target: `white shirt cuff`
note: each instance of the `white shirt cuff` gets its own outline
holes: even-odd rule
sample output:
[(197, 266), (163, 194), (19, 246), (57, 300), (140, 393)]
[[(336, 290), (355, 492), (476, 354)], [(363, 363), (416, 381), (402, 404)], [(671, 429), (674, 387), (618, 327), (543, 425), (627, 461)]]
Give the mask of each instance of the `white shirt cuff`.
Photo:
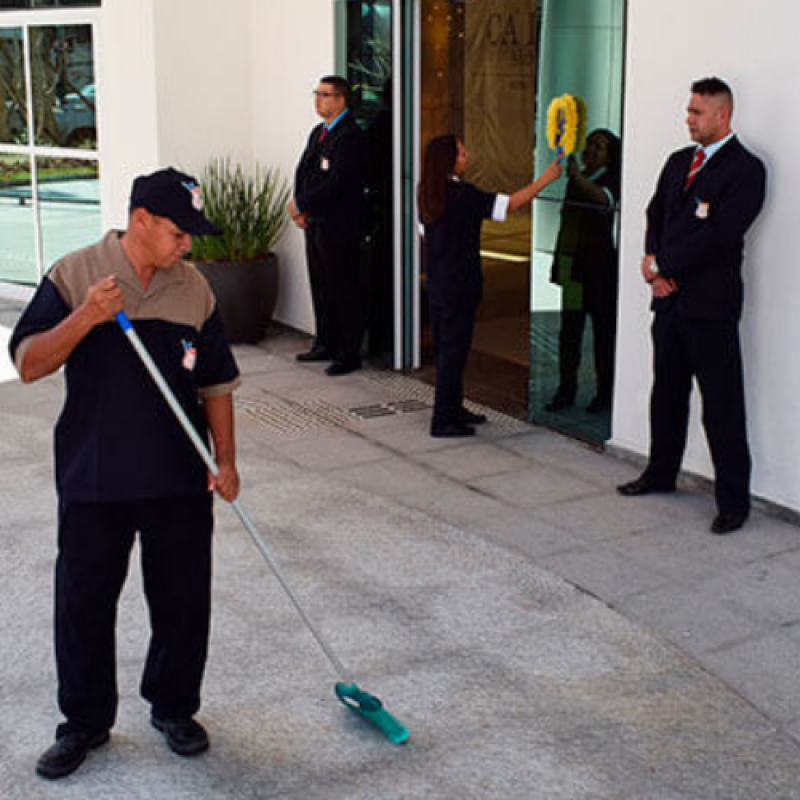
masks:
[(507, 218), (510, 198), (508, 195), (501, 194), (497, 194), (496, 197), (492, 214), (492, 220), (498, 222), (505, 222)]

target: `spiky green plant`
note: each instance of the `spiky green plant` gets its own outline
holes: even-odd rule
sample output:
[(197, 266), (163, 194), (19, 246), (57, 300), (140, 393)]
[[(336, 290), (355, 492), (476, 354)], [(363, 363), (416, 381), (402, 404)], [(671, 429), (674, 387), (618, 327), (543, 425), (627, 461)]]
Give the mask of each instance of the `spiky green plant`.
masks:
[(208, 219), (223, 232), (218, 236), (197, 236), (193, 238), (192, 258), (198, 261), (247, 261), (264, 257), (271, 251), (285, 230), (288, 222), (287, 204), (290, 198), (290, 186), (276, 168), (265, 168), (257, 164), (253, 174), (246, 174), (241, 165), (232, 165), (230, 158), (216, 158), (210, 160), (202, 171), (200, 179), (205, 205), (204, 213)]

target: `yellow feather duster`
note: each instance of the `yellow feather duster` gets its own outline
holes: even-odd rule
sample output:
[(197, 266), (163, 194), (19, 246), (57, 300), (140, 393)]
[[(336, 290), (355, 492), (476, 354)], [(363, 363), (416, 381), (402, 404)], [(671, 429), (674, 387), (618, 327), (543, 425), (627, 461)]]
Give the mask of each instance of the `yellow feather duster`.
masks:
[(586, 132), (586, 106), (583, 100), (568, 94), (566, 94), (552, 100), (548, 108), (547, 117), (547, 137), (550, 148), (563, 152), (566, 156), (584, 147)]

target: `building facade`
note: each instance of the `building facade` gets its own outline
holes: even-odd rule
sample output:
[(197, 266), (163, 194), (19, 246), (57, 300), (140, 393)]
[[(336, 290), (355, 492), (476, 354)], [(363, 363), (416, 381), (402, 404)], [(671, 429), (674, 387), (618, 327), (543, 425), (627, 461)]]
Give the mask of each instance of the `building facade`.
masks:
[[(429, 360), (424, 271), (420, 260), (414, 198), (423, 143), (438, 132), (458, 132), (474, 155), (470, 178), (489, 189), (512, 191), (552, 158), (546, 135), (547, 107), (553, 98), (569, 92), (586, 102), (588, 132), (605, 129), (621, 141), (621, 184), (607, 228), (612, 232), (618, 281), (603, 307), (615, 322), (613, 403), (591, 414), (586, 409), (597, 389), (597, 366), (586, 289), (569, 282), (569, 243), (577, 225), (563, 181), (535, 201), (532, 211), (500, 227), (488, 225), (482, 242), (487, 293), (478, 323), (470, 380), (476, 398), (570, 434), (643, 456), (648, 448), (647, 408), (651, 381), (648, 294), (639, 277), (646, 205), (667, 153), (688, 143), (684, 117), (691, 81), (716, 74), (730, 82), (736, 95), (735, 131), (766, 162), (770, 176), (766, 208), (749, 236), (745, 269), (746, 303), (742, 328), (756, 496), (800, 512), (800, 468), (794, 456), (800, 437), (792, 356), (797, 313), (792, 201), (786, 194), (799, 168), (789, 139), (800, 114), (790, 83), (800, 72), (800, 57), (791, 40), (800, 18), (795, 0), (771, 0), (768, 12), (742, 0), (675, 0), (669, 4), (640, 0), (296, 0), (290, 4), (253, 0), (117, 0), (37, 3), (33, 1), (0, 5), (0, 66), (6, 118), (0, 121), (0, 279), (8, 285), (34, 284), (54, 257), (108, 227), (124, 227), (131, 177), (170, 163), (196, 173), (209, 157), (226, 155), (243, 162), (276, 165), (289, 177), (315, 120), (311, 92), (321, 75), (345, 73), (357, 88), (354, 112), (370, 135), (370, 233), (362, 264), (370, 299), (369, 350), (395, 368), (424, 368)], [(301, 234), (291, 229), (278, 247), (281, 269), (277, 319), (305, 331), (313, 326)], [(563, 328), (583, 315), (574, 403), (554, 410), (552, 401), (565, 370)], [(696, 406), (684, 468), (704, 477), (712, 473)]]

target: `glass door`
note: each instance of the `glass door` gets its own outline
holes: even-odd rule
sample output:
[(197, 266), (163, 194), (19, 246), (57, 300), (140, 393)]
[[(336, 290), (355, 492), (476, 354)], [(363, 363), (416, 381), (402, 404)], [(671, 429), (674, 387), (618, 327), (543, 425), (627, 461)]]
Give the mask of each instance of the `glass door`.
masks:
[[(474, 0), (470, 2), (447, 2), (443, 0), (420, 0), (419, 48), (420, 52), (419, 149), (435, 136), (447, 133), (458, 135), (470, 153), (470, 164), (464, 179), (485, 190), (510, 193), (529, 182), (534, 169), (534, 157), (539, 29), (539, 0)], [(528, 408), (531, 223), (531, 209), (523, 209), (504, 223), (484, 222), (481, 249), (484, 284), (483, 301), (477, 313), (473, 343), (465, 376), (465, 390), (470, 398), (521, 417), (527, 416)], [(422, 352), (424, 371), (432, 375), (429, 331), (423, 298)]]
[(617, 307), (618, 261), (617, 237), (619, 205), (625, 0), (542, 0), (542, 47), (538, 82), (537, 163), (543, 163), (554, 155), (548, 150), (545, 113), (552, 98), (567, 94), (580, 98), (586, 105), (586, 145), (567, 162), (566, 177), (551, 186), (534, 201), (531, 267), (532, 271), (530, 337), (530, 419), (576, 437), (599, 443), (609, 438), (613, 389)]
[(367, 306), (367, 326), (366, 347), (371, 358), (399, 368), (405, 365), (404, 296), (404, 233), (402, 227), (404, 195), (399, 165), (402, 133), (402, 113), (395, 99), (403, 95), (396, 90), (402, 82), (399, 66), (402, 61), (396, 39), (399, 27), (397, 10), (398, 0), (336, 0), (337, 73), (347, 78), (353, 89), (351, 109), (368, 138), (368, 175), (369, 229), (361, 253), (361, 268)]

